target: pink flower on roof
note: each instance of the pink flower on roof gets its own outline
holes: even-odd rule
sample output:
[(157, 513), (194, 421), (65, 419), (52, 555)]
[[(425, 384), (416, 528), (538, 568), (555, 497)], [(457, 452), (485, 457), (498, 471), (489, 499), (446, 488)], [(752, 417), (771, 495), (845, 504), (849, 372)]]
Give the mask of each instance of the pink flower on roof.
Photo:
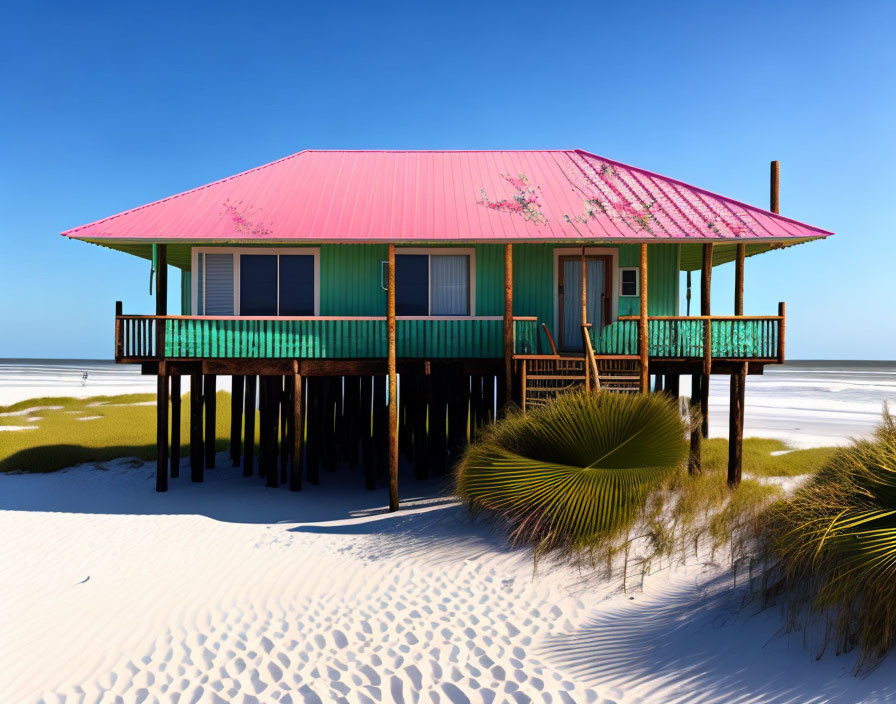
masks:
[(483, 188), (480, 192), (481, 198), (475, 202), (495, 211), (521, 214), (524, 220), (531, 221), (537, 224), (547, 224), (547, 217), (540, 211), (541, 203), (539, 199), (540, 189), (531, 187), (525, 175), (521, 174), (517, 177), (502, 173), (501, 176), (516, 189), (516, 193), (509, 199), (504, 199), (496, 201), (491, 201)]
[[(573, 220), (584, 223), (601, 216), (623, 222), (635, 232), (644, 231), (652, 233), (652, 226), (656, 221), (650, 210), (656, 205), (656, 200), (646, 203), (639, 199), (630, 186), (625, 185), (613, 167), (609, 164), (604, 163), (596, 170), (587, 165), (586, 175), (579, 173), (565, 173), (573, 187), (583, 195), (584, 208), (582, 213), (572, 217), (566, 216), (567, 221)], [(632, 196), (626, 195), (626, 189)]]
[(272, 230), (261, 223), (254, 223), (248, 219), (246, 214), (255, 209), (250, 206), (241, 209), (242, 201), (235, 203), (231, 203), (229, 199), (223, 204), (223, 211), (219, 217), (229, 219), (236, 233), (244, 235), (262, 237), (267, 236), (272, 234)]

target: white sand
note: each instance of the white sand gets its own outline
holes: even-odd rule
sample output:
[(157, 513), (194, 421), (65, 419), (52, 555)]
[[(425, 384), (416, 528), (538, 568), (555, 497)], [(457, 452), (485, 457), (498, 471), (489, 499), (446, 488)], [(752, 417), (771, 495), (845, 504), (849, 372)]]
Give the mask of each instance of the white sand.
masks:
[[(434, 484), (401, 479), (405, 509), (395, 516), (384, 513), (385, 493), (362, 491), (360, 477), (323, 474), (323, 485), (299, 493), (267, 489), (229, 467), (208, 471), (204, 485), (192, 485), (185, 470), (166, 495), (154, 493), (154, 465), (123, 460), (44, 475), (0, 475), (0, 702), (212, 702), (616, 702), (896, 702), (896, 680), (892, 658), (867, 677), (853, 678), (854, 656), (818, 655), (797, 636), (782, 635), (778, 611), (755, 613), (742, 607), (742, 589), (732, 588), (729, 571), (701, 555), (688, 566), (663, 566), (645, 579), (644, 589), (621, 595), (615, 587), (569, 568), (534, 567), (528, 551), (508, 549), (490, 528), (475, 523)], [(878, 421), (882, 402), (896, 397), (893, 373), (811, 374), (799, 370), (749, 379), (747, 434), (780, 437), (798, 446), (826, 445), (869, 432)], [(0, 405), (43, 396), (152, 392), (152, 378), (92, 370), (86, 385), (69, 369), (29, 370), (0, 374)], [(710, 430), (717, 435), (726, 433), (726, 384), (713, 380)], [(35, 406), (15, 413), (23, 419), (40, 410)]]
[(850, 675), (855, 658), (826, 655), (818, 663), (798, 637), (781, 636), (777, 611), (755, 614), (740, 607), (741, 591), (730, 587), (725, 569), (699, 561), (685, 567), (660, 569), (646, 579), (644, 592), (618, 593), (605, 584), (569, 568), (534, 567), (528, 551), (507, 549), (491, 529), (471, 521), (465, 510), (428, 483), (403, 482), (406, 497), (423, 492), (398, 514), (384, 514), (385, 492), (363, 492), (359, 475), (323, 475), (323, 485), (295, 493), (264, 488), (257, 478), (242, 479), (239, 469), (218, 467), (198, 486), (182, 475), (167, 494), (155, 494), (153, 465), (123, 460), (97, 468), (85, 466), (49, 475), (0, 475), (0, 528), (4, 537), (0, 574), (2, 617), (0, 684), (3, 701), (394, 702), (879, 702), (896, 700), (891, 662), (862, 679)]

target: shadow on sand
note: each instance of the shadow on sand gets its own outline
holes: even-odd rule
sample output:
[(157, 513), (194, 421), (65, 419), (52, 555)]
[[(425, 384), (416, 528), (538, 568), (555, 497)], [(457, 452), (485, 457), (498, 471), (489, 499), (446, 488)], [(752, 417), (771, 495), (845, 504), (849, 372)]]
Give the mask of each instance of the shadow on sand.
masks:
[(583, 681), (603, 684), (610, 682), (636, 701), (688, 702), (713, 701), (788, 704), (823, 702), (891, 701), (879, 696), (890, 688), (886, 675), (877, 670), (865, 679), (852, 677), (855, 657), (843, 656), (840, 676), (821, 677), (812, 652), (807, 649), (801, 634), (782, 635), (780, 612), (772, 608), (758, 613), (743, 606), (743, 589), (731, 589), (728, 575), (711, 582), (669, 585), (659, 598), (636, 593), (633, 601), (621, 596), (602, 604), (585, 624), (569, 632), (551, 634), (543, 642), (538, 655)]
[[(188, 461), (182, 461), (180, 477), (170, 479), (168, 493), (155, 492), (155, 463), (133, 458), (120, 458), (105, 462), (95, 462), (49, 473), (0, 473), (0, 510), (111, 514), (159, 515), (201, 515), (215, 520), (240, 523), (313, 523), (403, 515), (388, 513), (387, 481), (381, 479), (375, 491), (364, 490), (362, 471), (343, 469), (333, 472), (322, 472), (318, 487), (303, 481), (302, 491), (293, 492), (284, 486), (269, 489), (259, 476), (243, 477), (241, 467), (231, 467), (229, 457), (219, 452), (216, 468), (205, 470), (203, 483), (192, 483)], [(399, 483), (403, 509), (452, 502), (450, 478), (421, 481), (415, 480), (412, 473), (402, 471)]]

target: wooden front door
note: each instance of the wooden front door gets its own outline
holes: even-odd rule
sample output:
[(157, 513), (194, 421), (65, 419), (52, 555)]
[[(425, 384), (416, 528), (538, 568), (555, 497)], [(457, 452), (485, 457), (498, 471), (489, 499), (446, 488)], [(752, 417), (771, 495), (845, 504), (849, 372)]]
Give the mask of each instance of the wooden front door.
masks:
[[(580, 352), (584, 350), (581, 331), (582, 319), (581, 291), (582, 279), (582, 264), (581, 255), (560, 256), (558, 260), (559, 328), (558, 339), (560, 350), (566, 352)], [(612, 258), (608, 256), (588, 255), (585, 257), (587, 294), (587, 322), (592, 324), (594, 330), (598, 331), (609, 322), (611, 314), (612, 286)]]

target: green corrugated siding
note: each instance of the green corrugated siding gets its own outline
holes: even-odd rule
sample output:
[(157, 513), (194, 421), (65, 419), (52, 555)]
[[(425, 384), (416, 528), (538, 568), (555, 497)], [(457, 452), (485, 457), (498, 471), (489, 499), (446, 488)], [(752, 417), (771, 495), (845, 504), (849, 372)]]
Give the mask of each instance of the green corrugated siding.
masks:
[[(276, 326), (223, 330), (221, 338), (214, 330), (202, 327), (176, 332), (174, 344), (185, 345), (180, 356), (276, 356), (325, 357), (377, 357), (385, 355), (384, 323), (358, 323), (347, 325)], [(385, 293), (381, 284), (381, 262), (387, 258), (387, 245), (320, 245), (320, 314), (334, 316), (380, 316), (385, 314)], [(517, 340), (529, 352), (548, 352), (549, 346), (539, 324), (545, 322), (555, 335), (555, 244), (514, 244), (514, 315), (538, 317), (538, 322), (526, 325), (526, 341)], [(499, 357), (502, 353), (502, 321), (440, 321), (425, 324), (415, 321), (398, 321), (399, 357)], [(679, 248), (678, 244), (657, 244), (648, 246), (650, 315), (676, 315), (678, 310)], [(503, 314), (504, 244), (475, 245), (476, 316), (498, 316)], [(639, 245), (619, 245), (619, 266), (639, 266)], [(638, 314), (638, 297), (619, 298), (619, 315)], [(189, 301), (189, 276), (183, 278), (185, 301)]]
[(376, 316), (385, 314), (386, 304), (386, 294), (382, 287), (381, 274), (381, 262), (387, 259), (388, 249), (387, 245), (368, 245), (347, 244), (343, 245), (321, 245), (320, 250), (320, 314), (339, 316)]
[[(648, 315), (678, 315), (679, 293), (679, 244), (657, 244), (648, 246)], [(619, 267), (640, 267), (640, 245), (619, 245)], [(619, 296), (618, 315), (638, 315), (640, 311), (640, 297)]]

